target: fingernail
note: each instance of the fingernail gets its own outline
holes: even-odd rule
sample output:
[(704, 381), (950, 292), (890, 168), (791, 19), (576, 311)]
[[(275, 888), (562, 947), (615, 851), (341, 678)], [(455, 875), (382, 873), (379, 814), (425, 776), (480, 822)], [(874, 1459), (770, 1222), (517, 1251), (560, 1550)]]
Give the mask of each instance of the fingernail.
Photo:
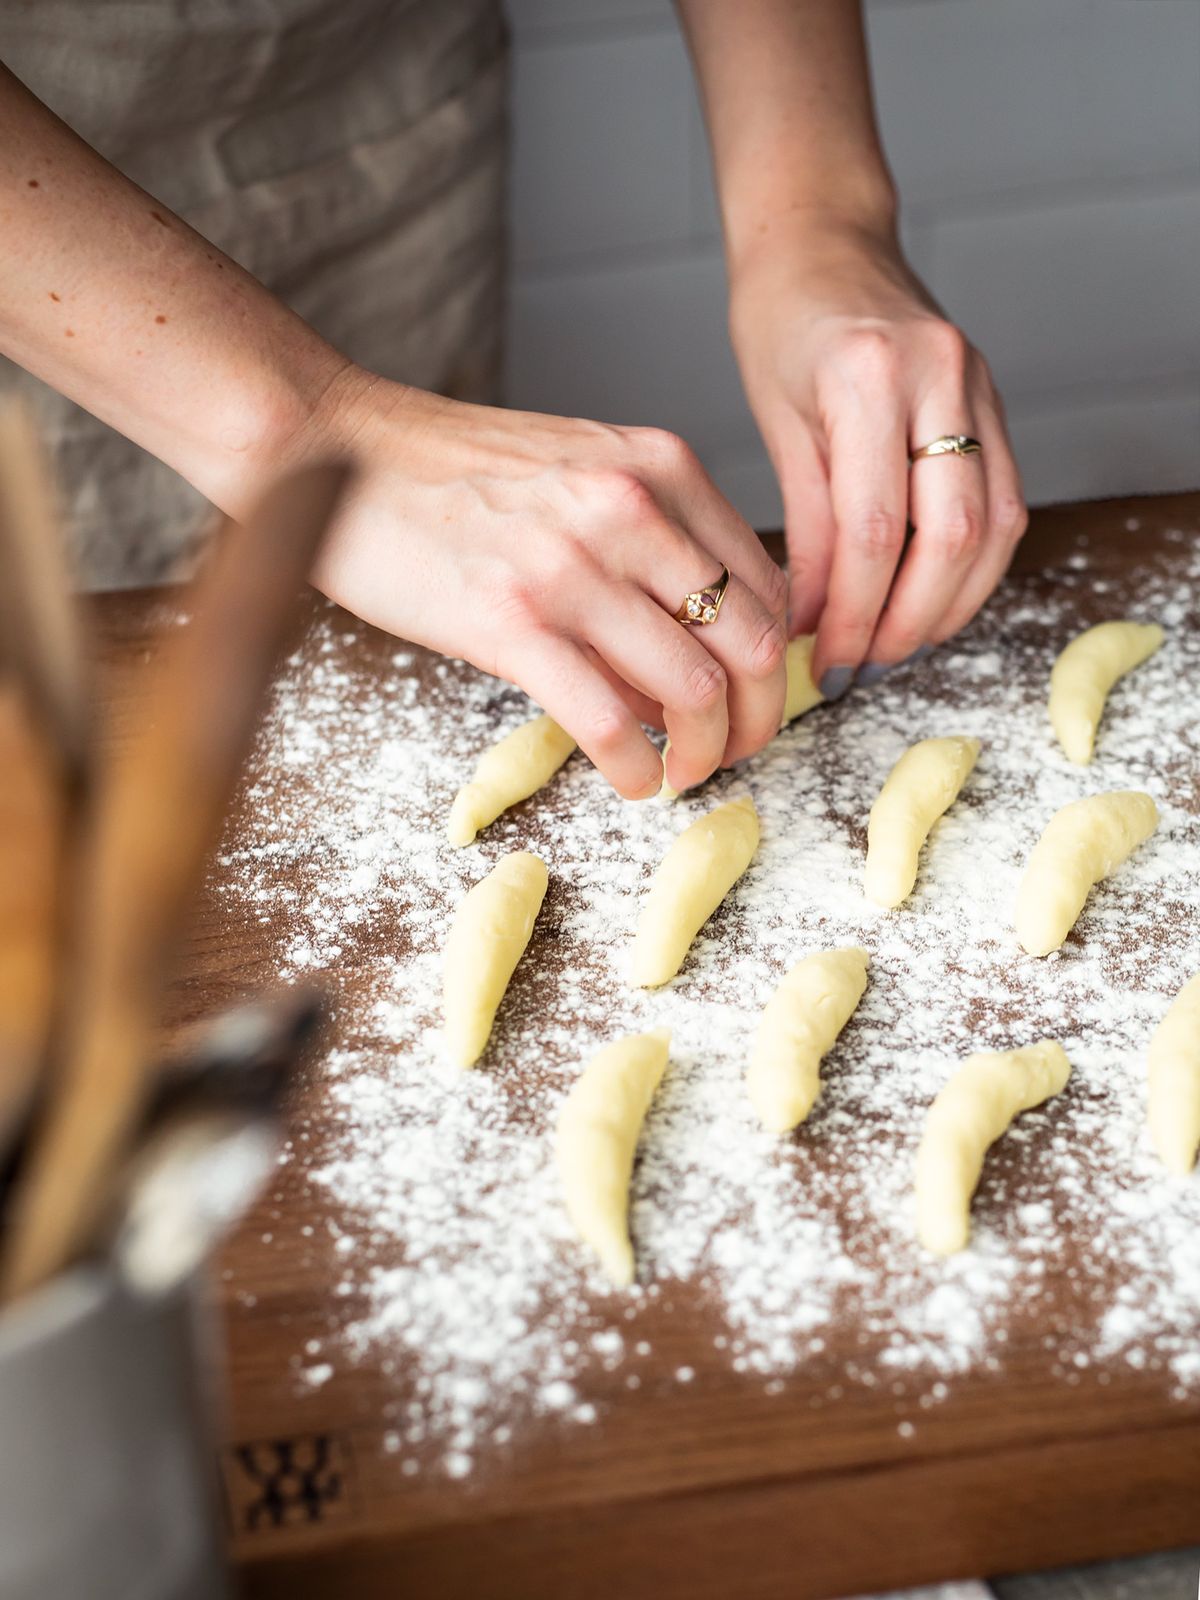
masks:
[(926, 658), (932, 653), (933, 646), (927, 644), (920, 647), (909, 656), (900, 664), (905, 666), (913, 664)]
[(866, 664), (858, 670), (855, 681), (859, 686), (870, 687), (878, 683), (893, 670), (897, 663), (883, 663), (871, 662)]
[(853, 682), (855, 669), (849, 666), (836, 666), (826, 670), (821, 679), (819, 687), (823, 698), (828, 701), (837, 700), (845, 694)]

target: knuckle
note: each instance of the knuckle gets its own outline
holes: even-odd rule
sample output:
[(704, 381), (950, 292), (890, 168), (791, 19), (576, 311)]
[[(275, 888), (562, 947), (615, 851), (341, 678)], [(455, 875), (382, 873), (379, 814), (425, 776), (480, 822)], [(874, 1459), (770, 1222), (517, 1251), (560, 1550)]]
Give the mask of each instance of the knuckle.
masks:
[(889, 384), (897, 376), (899, 365), (898, 351), (890, 335), (881, 328), (861, 327), (848, 332), (845, 341), (845, 358), (860, 378), (876, 384)]
[(489, 587), (489, 607), (494, 621), (500, 624), (502, 631), (514, 634), (524, 633), (537, 626), (540, 619), (538, 588), (524, 572), (508, 570), (493, 579)]
[(938, 545), (944, 555), (953, 560), (964, 559), (973, 555), (980, 547), (983, 537), (983, 518), (978, 508), (968, 503), (962, 503), (947, 510), (938, 525), (936, 534)]
[(724, 699), (727, 686), (727, 677), (722, 665), (709, 655), (705, 660), (697, 663), (690, 669), (685, 689), (688, 704), (695, 710), (705, 712), (715, 709)]
[(642, 523), (657, 513), (657, 503), (651, 490), (637, 472), (626, 468), (609, 468), (597, 474), (595, 498), (600, 519), (605, 523), (618, 518), (624, 522)]
[(930, 324), (926, 337), (930, 350), (942, 366), (961, 376), (965, 376), (972, 354), (971, 346), (962, 331), (950, 322), (939, 321)]
[(550, 596), (569, 594), (591, 580), (596, 570), (597, 559), (589, 543), (589, 533), (587, 527), (567, 527), (546, 532), (531, 533), (523, 552), (523, 572), (512, 576), (508, 585), (515, 597), (529, 607), (543, 611)]
[(672, 473), (685, 474), (697, 470), (699, 464), (691, 448), (683, 438), (668, 429), (649, 427), (636, 430), (635, 437), (640, 455), (653, 465)]
[(757, 678), (769, 678), (779, 670), (783, 662), (787, 647), (786, 630), (776, 618), (770, 618), (760, 630), (750, 652), (750, 671)]
[(997, 530), (1006, 543), (1015, 546), (1020, 540), (1028, 528), (1029, 516), (1027, 508), (1022, 498), (1016, 495), (1009, 495), (1002, 498), (995, 509), (994, 519)]
[(602, 757), (610, 756), (621, 748), (627, 736), (629, 728), (627, 719), (617, 707), (605, 707), (594, 712), (588, 722), (586, 732), (587, 743)]
[(871, 558), (895, 557), (903, 543), (905, 527), (904, 518), (896, 512), (886, 507), (874, 507), (868, 509), (859, 516), (853, 525), (853, 541), (858, 551)]

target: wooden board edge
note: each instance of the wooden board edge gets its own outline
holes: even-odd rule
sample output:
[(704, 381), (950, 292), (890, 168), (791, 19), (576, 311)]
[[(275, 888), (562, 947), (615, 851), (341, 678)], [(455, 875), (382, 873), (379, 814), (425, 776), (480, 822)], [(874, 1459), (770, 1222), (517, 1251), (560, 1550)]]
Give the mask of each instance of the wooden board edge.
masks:
[(1200, 1541), (1200, 1422), (1162, 1428), (781, 1479), (584, 1507), (349, 1538), (317, 1548), (242, 1550), (244, 1592), (249, 1600), (317, 1600), (353, 1593), (357, 1600), (403, 1600), (436, 1593), (440, 1600), (609, 1600), (613, 1593), (667, 1600), (822, 1600), (920, 1584), (1135, 1555)]

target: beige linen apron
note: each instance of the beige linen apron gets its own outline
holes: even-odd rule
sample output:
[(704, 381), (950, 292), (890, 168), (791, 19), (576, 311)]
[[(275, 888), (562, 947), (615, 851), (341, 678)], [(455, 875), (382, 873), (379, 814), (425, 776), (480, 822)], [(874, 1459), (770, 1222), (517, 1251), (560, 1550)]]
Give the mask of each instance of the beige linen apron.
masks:
[[(114, 164), (279, 294), (345, 355), (386, 376), (466, 399), (495, 400), (500, 360), (507, 68), (505, 32), (496, 0), (0, 0), (0, 59), (58, 114)], [(211, 515), (202, 498), (167, 468), (18, 368), (0, 359), (0, 387), (32, 393), (56, 458), (82, 582), (96, 588), (152, 581), (179, 569)]]

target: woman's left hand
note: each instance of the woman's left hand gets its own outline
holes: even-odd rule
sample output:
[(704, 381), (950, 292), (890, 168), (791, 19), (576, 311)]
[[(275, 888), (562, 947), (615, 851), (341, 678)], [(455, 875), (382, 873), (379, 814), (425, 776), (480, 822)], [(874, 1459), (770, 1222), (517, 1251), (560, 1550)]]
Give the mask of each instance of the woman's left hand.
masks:
[[(817, 632), (813, 669), (827, 697), (837, 697), (855, 680), (867, 682), (951, 636), (968, 622), (1000, 581), (1027, 523), (1027, 513), (998, 395), (983, 358), (941, 312), (908, 267), (890, 231), (879, 235), (846, 225), (791, 219), (736, 263), (732, 275), (731, 326), (745, 386), (782, 486), (790, 573), (790, 632)], [(946, 434), (968, 434), (981, 442), (983, 453), (908, 460), (912, 451)]]

